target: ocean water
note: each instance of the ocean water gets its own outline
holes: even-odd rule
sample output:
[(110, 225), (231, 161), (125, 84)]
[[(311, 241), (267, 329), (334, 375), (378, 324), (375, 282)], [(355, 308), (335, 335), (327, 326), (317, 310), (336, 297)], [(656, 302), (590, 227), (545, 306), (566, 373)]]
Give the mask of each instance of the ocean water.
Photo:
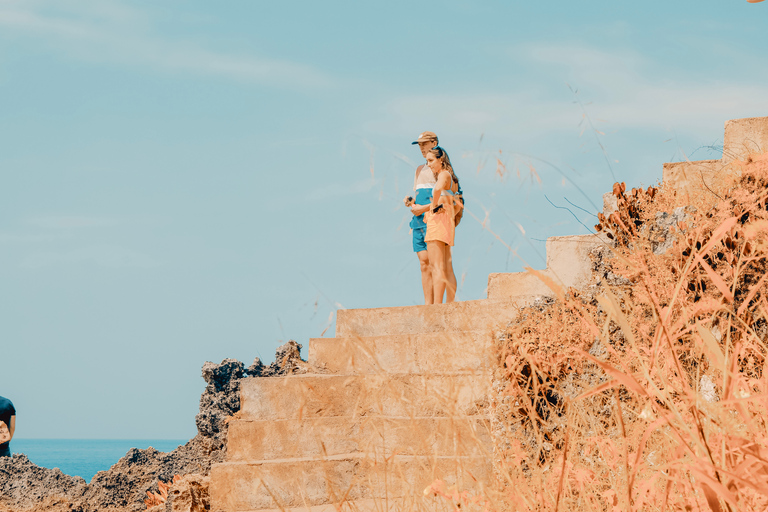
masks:
[(66, 439), (21, 439), (13, 438), (10, 448), (12, 453), (23, 453), (34, 463), (40, 466), (48, 468), (59, 468), (63, 472), (69, 475), (83, 477), (88, 483), (97, 472), (107, 470), (132, 448), (146, 449), (150, 446), (161, 452), (168, 452), (187, 442), (187, 440), (145, 440)]

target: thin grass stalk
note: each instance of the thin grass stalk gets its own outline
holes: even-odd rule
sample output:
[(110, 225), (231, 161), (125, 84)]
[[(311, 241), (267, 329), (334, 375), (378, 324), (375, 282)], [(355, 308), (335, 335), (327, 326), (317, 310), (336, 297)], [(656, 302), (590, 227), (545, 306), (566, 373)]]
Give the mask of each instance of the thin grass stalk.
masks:
[[(566, 474), (566, 465), (568, 454), (569, 445), (568, 447), (570, 426), (570, 422), (566, 422), (566, 427), (564, 443), (563, 450), (563, 461), (561, 469), (561, 472), (558, 484), (558, 488), (555, 507), (555, 512), (558, 512), (559, 508), (561, 495), (563, 487), (563, 482), (565, 478)], [(570, 406), (566, 406), (566, 410), (568, 410)], [(568, 416), (567, 412), (565, 416)]]

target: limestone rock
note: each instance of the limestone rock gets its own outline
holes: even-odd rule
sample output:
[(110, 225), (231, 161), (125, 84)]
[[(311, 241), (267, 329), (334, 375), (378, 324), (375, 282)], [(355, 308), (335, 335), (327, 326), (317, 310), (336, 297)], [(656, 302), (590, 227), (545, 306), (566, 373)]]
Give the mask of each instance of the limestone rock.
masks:
[(21, 509), (33, 507), (49, 497), (56, 496), (72, 499), (80, 497), (86, 489), (86, 483), (83, 478), (66, 475), (59, 468), (49, 469), (38, 466), (29, 460), (26, 455), (16, 454), (11, 457), (0, 457), (0, 503)]
[(708, 402), (713, 403), (719, 400), (717, 393), (716, 387), (714, 382), (710, 376), (705, 374), (701, 376), (699, 385), (700, 391), (701, 396)]
[(166, 503), (165, 512), (204, 512), (210, 509), (209, 495), (208, 491), (209, 483), (209, 477), (198, 474), (190, 474), (185, 476), (173, 484), (169, 492), (168, 499)]
[(239, 395), (240, 383), (244, 373), (244, 366), (242, 362), (232, 359), (226, 359), (219, 364), (206, 362), (202, 369), (202, 375), (207, 384), (206, 388), (200, 399), (200, 411), (195, 420), (199, 435), (212, 440), (214, 449), (222, 449), (225, 442), (222, 438), (226, 433), (226, 419), (240, 409), (240, 399)]
[(260, 377), (265, 368), (264, 364), (261, 361), (259, 357), (256, 357), (253, 362), (252, 365), (245, 369), (245, 373), (247, 376), (256, 377)]
[(663, 254), (673, 246), (676, 240), (675, 233), (679, 232), (678, 225), (687, 219), (686, 208), (682, 207), (677, 207), (671, 214), (666, 212), (658, 212), (656, 215), (655, 224), (651, 226), (650, 230), (653, 252), (656, 256)]
[(298, 373), (305, 373), (308, 369), (306, 361), (302, 360), (300, 353), (302, 345), (293, 340), (289, 340), (288, 342), (281, 346), (276, 350), (275, 361), (263, 370), (261, 375), (270, 377)]

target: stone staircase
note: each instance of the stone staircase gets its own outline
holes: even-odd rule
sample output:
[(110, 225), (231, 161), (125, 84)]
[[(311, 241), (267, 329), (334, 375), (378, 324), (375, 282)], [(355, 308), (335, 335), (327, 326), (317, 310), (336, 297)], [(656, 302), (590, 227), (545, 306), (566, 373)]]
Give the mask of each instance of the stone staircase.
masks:
[[(488, 299), (439, 305), (347, 310), (337, 312), (336, 337), (310, 339), (308, 363), (318, 372), (274, 378), (249, 378), (241, 383), (241, 414), (229, 424), (227, 462), (213, 466), (211, 477), (212, 510), (234, 512), (287, 508), (320, 510), (342, 501), (355, 510), (437, 510), (443, 503), (423, 496), (424, 489), (438, 477), (450, 485), (468, 479), (493, 482), (492, 447), (487, 403), (494, 332), (512, 321), (521, 307), (552, 291), (539, 287), (515, 289), (515, 283), (529, 279), (530, 273), (492, 274)], [(565, 284), (587, 281), (590, 270), (589, 259), (581, 258), (574, 272), (574, 258), (602, 243), (596, 236), (552, 238), (548, 242), (548, 268), (542, 272)]]
[[(295, 509), (319, 511), (352, 510), (453, 510), (445, 500), (424, 497), (424, 489), (438, 477), (450, 485), (468, 481), (493, 482), (492, 445), (487, 400), (492, 366), (494, 333), (514, 319), (519, 309), (541, 296), (554, 296), (554, 291), (537, 276), (562, 287), (582, 288), (592, 280), (591, 251), (606, 245), (597, 235), (553, 237), (547, 240), (547, 268), (538, 272), (500, 273), (489, 275), (488, 299), (439, 305), (347, 310), (337, 311), (336, 337), (310, 339), (308, 360), (315, 373), (269, 378), (250, 378), (241, 383), (241, 415), (229, 423), (228, 460), (211, 468), (211, 511), (242, 512)], [(726, 126), (724, 158), (720, 161), (688, 162), (664, 165), (664, 181), (687, 194), (700, 192), (729, 161), (759, 147), (768, 149), (768, 117), (729, 121)]]

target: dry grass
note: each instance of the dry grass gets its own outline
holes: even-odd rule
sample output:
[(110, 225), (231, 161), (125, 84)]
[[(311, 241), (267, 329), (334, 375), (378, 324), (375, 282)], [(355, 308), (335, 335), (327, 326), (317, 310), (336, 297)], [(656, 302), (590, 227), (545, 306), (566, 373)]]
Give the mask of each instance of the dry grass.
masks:
[(620, 277), (591, 297), (560, 293), (560, 300), (548, 307), (526, 310), (500, 342), (495, 410), (497, 452), (503, 483), (503, 502), (513, 510), (766, 510), (768, 506), (768, 426), (764, 415), (768, 405), (768, 377), (765, 373), (768, 303), (765, 284), (768, 267), (768, 154), (737, 164), (739, 172), (729, 174), (715, 193), (722, 199), (710, 209), (687, 209), (687, 218), (672, 228), (678, 240), (663, 256), (652, 253), (658, 242), (657, 214), (674, 203), (673, 190), (626, 191), (619, 185), (613, 189), (619, 203), (619, 212), (601, 220), (600, 229), (610, 232), (616, 243), (611, 271)]

